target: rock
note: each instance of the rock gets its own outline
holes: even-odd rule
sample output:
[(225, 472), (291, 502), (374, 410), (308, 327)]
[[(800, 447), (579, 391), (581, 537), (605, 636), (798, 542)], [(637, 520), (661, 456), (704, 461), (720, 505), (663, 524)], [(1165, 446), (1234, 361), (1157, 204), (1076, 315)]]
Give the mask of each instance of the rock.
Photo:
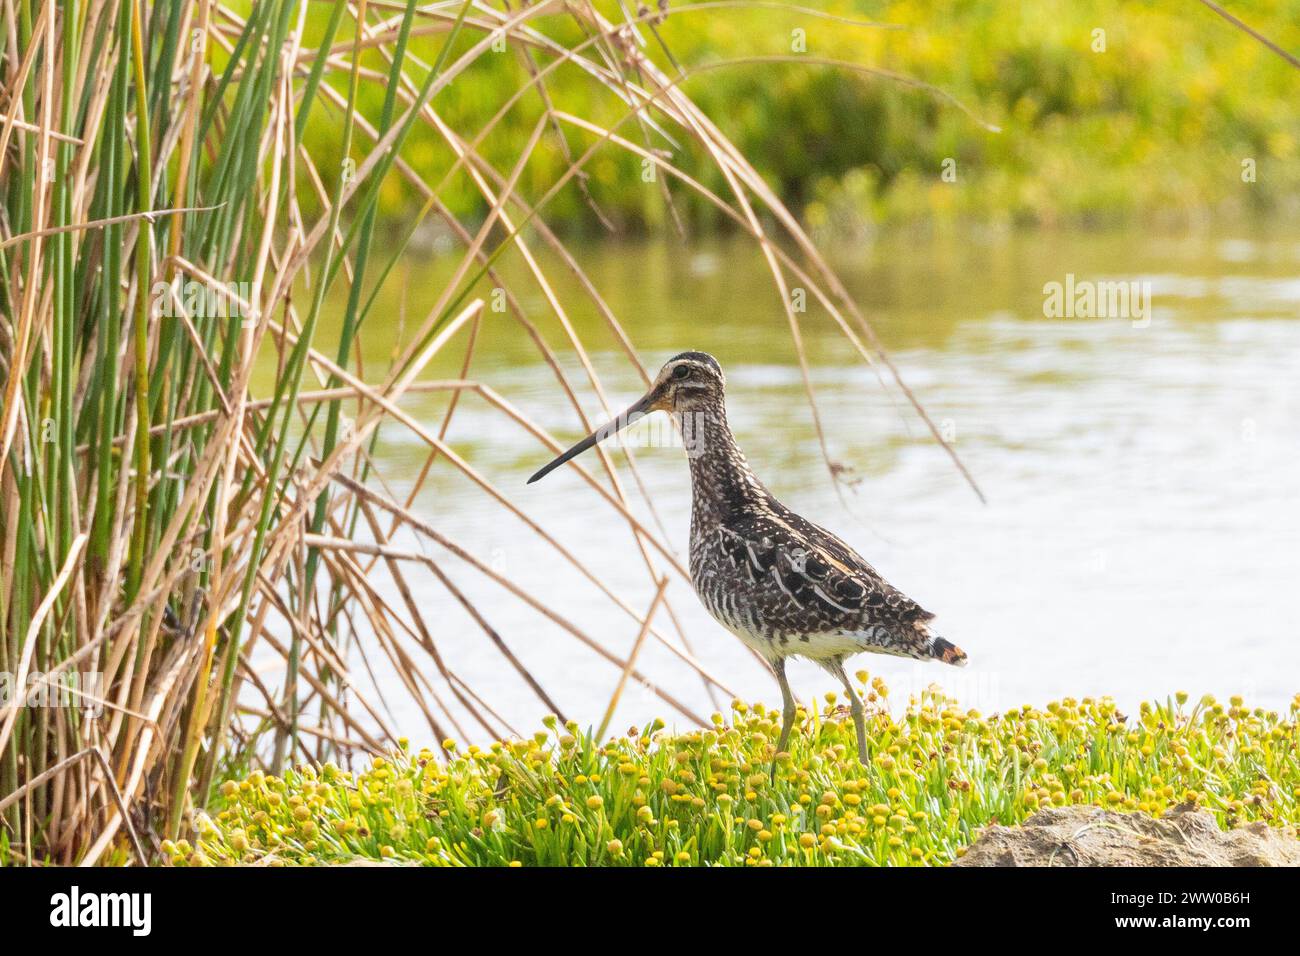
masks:
[(1300, 866), (1300, 841), (1294, 828), (1276, 828), (1259, 821), (1224, 832), (1209, 814), (1184, 803), (1157, 819), (1143, 812), (1119, 813), (1088, 805), (1042, 809), (1019, 826), (990, 825), (954, 866), (980, 866)]

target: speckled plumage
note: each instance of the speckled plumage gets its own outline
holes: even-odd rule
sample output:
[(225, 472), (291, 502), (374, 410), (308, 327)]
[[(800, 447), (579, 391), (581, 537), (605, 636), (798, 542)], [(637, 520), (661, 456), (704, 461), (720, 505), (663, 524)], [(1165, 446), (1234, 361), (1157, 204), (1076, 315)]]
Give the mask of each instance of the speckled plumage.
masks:
[(695, 453), (690, 459), (693, 488), (690, 558), (692, 584), (711, 615), (770, 661), (799, 654), (820, 663), (866, 651), (959, 664), (965, 656), (948, 642), (932, 633), (929, 623), (935, 616), (886, 582), (870, 564), (836, 536), (787, 509), (756, 479), (728, 426), (721, 394), (692, 414)]
[(786, 747), (796, 708), (785, 674), (785, 659), (798, 655), (817, 662), (840, 680), (848, 694), (858, 734), (860, 757), (865, 760), (865, 728), (861, 703), (843, 670), (844, 659), (865, 651), (963, 665), (967, 655), (931, 630), (933, 615), (886, 582), (876, 570), (838, 537), (799, 516), (777, 501), (752, 472), (727, 423), (724, 377), (718, 362), (706, 353), (685, 351), (667, 362), (647, 394), (614, 422), (582, 441), (529, 479), (536, 480), (643, 413), (662, 409), (678, 416), (688, 452), (693, 490), (689, 564), (693, 585), (704, 606), (717, 621), (757, 651), (771, 665), (783, 695), (783, 725), (778, 751)]

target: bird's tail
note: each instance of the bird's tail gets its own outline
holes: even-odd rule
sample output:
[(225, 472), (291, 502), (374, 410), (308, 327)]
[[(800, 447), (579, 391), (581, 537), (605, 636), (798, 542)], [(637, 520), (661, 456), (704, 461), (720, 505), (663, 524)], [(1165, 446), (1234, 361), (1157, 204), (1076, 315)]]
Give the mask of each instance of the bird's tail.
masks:
[(926, 647), (929, 657), (954, 666), (965, 666), (967, 662), (967, 654), (957, 646), (944, 638), (930, 632), (928, 627), (925, 627), (923, 632), (926, 636)]
[(963, 650), (945, 639), (936, 636), (931, 647), (932, 655), (937, 659), (945, 663), (960, 667), (966, 666), (967, 656)]

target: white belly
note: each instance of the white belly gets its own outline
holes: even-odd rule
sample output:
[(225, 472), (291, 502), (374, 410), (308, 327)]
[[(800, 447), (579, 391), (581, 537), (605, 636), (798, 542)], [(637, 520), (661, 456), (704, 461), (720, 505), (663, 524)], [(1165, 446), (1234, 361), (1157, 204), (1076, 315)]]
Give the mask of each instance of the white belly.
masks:
[(715, 615), (717, 622), (769, 662), (794, 656), (799, 656), (816, 662), (855, 655), (869, 649), (851, 635), (826, 633), (801, 636), (790, 636), (784, 641), (780, 638), (773, 640), (755, 633), (749, 629), (724, 620), (721, 616)]

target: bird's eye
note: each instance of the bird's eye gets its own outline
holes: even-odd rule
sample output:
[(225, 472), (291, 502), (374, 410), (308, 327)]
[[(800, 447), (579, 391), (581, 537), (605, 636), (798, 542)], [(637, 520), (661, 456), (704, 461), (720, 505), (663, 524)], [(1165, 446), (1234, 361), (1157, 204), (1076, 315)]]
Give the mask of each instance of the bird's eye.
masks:
[(691, 368), (686, 365), (682, 365), (675, 368), (673, 372), (673, 378), (680, 380), (685, 379), (689, 377), (691, 373)]

